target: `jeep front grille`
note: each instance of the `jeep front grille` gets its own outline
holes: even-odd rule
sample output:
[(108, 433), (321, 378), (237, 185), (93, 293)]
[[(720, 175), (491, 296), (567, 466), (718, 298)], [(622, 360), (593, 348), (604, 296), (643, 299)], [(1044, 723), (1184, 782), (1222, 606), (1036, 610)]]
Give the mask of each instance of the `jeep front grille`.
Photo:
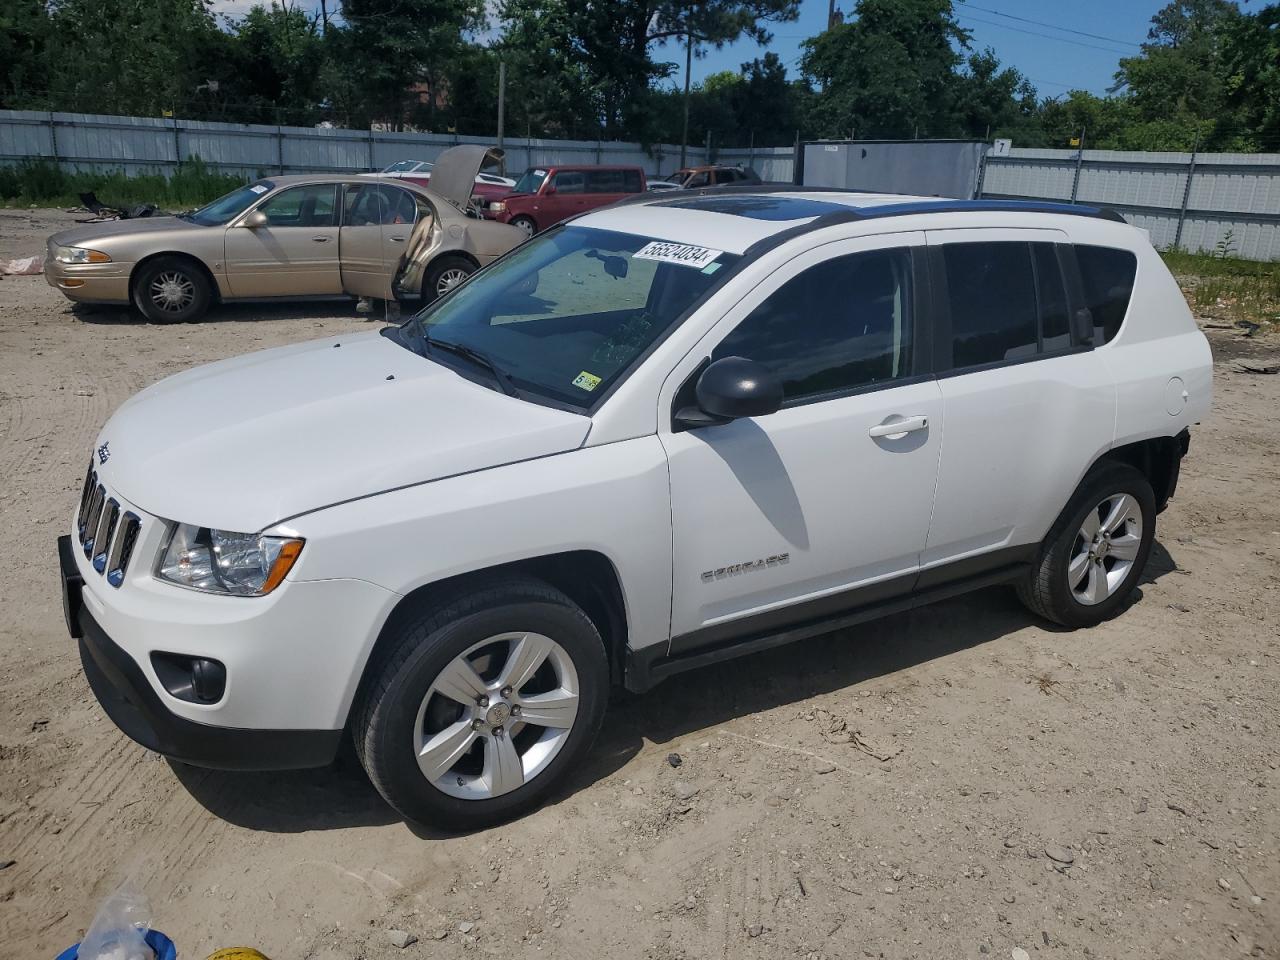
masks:
[(140, 517), (131, 511), (122, 511), (118, 501), (109, 495), (104, 485), (98, 482), (98, 477), (91, 464), (85, 480), (77, 516), (77, 532), (84, 553), (97, 573), (105, 575), (108, 583), (117, 588), (121, 586), (142, 526)]

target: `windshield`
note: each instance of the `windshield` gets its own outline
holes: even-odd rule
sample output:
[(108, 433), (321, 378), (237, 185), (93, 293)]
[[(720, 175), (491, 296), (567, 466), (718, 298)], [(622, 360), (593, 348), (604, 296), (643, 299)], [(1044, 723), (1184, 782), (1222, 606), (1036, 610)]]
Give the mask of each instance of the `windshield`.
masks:
[(516, 182), (513, 192), (531, 194), (536, 193), (548, 174), (545, 168), (530, 168)]
[(432, 345), (431, 341), (461, 346), (482, 355), (500, 379), (526, 393), (586, 409), (629, 369), (630, 365), (725, 275), (725, 268), (739, 259), (738, 255), (636, 235), (581, 227), (564, 227), (527, 242), (435, 304), (427, 307), (402, 328), (399, 337), (408, 347), (455, 367), (458, 354)]
[(262, 180), (238, 189), (185, 216), (185, 219), (207, 226), (222, 225), (227, 223), (245, 210), (275, 186), (272, 181)]

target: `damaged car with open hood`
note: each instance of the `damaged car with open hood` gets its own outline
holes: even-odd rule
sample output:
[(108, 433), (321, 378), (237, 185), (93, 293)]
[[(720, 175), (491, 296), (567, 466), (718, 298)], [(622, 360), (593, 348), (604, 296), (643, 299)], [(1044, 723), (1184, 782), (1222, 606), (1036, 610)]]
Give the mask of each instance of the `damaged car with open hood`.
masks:
[(526, 236), (517, 228), (481, 219), (471, 197), (477, 172), (501, 159), (497, 151), (478, 145), (460, 145), (440, 155), (429, 187), (341, 174), (287, 175), (256, 180), (192, 212), (175, 216), (126, 219), (78, 227), (49, 238), (45, 270), (47, 281), (74, 302), (132, 305), (153, 322), (194, 322), (212, 306), (226, 301), (344, 297), (432, 300), (472, 273), (518, 245)]

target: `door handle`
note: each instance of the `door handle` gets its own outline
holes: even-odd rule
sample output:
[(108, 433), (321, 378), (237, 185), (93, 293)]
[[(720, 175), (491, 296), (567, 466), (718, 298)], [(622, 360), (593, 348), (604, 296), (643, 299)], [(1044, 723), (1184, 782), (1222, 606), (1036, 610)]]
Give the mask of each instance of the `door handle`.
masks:
[(928, 429), (928, 417), (921, 415), (883, 422), (870, 428), (868, 432), (871, 438), (894, 438), (903, 436), (909, 433)]
[(327, 236), (314, 236), (311, 238), (313, 242), (322, 243), (328, 242), (331, 238)]
[(391, 241), (396, 242), (403, 242), (406, 238), (402, 236), (395, 236), (387, 238)]

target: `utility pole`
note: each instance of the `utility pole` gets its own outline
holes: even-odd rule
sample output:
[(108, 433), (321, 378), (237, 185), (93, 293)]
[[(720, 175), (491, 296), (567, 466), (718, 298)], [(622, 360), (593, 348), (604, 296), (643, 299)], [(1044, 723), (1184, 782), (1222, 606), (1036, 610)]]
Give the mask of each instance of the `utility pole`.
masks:
[[(499, 67), (498, 94), (498, 104), (496, 146), (498, 151), (503, 151), (505, 114), (505, 87), (506, 77), (505, 60), (500, 60)], [(505, 175), (505, 158), (500, 163), (500, 169)]]
[(327, 0), (320, 0), (320, 4), (321, 16), (320, 20), (322, 37), (326, 34), (327, 28)]
[(692, 24), (686, 19), (686, 71), (684, 89), (683, 118), (683, 129), (681, 146), (680, 165), (682, 169), (686, 166), (689, 124), (691, 71), (693, 44)]

